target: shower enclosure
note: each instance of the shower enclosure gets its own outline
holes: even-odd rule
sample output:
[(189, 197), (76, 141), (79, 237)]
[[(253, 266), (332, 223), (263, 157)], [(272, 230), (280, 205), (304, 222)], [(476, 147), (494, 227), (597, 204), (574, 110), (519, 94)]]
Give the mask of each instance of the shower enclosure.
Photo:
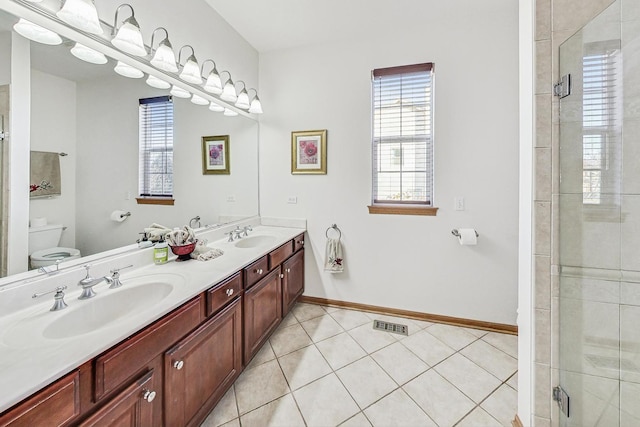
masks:
[(560, 73), (562, 84), (556, 87), (556, 93), (560, 98), (560, 180), (557, 198), (559, 226), (559, 358), (556, 365), (559, 369), (559, 383), (553, 393), (563, 405), (558, 417), (560, 426), (582, 427), (640, 426), (640, 0), (618, 0), (560, 46)]

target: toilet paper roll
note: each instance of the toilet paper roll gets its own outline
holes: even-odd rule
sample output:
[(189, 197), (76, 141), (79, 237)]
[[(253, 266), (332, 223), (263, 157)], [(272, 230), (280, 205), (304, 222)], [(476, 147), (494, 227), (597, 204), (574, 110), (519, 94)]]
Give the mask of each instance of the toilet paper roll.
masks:
[(46, 226), (47, 224), (47, 218), (45, 217), (35, 217), (37, 218), (32, 218), (30, 222), (31, 222), (31, 227), (39, 227)]
[(112, 221), (117, 222), (122, 222), (126, 220), (130, 214), (126, 211), (120, 210), (116, 210), (111, 213), (110, 218)]
[(467, 228), (468, 229), (462, 228), (458, 230), (459, 234), (458, 238), (460, 245), (477, 245), (477, 237), (475, 229)]

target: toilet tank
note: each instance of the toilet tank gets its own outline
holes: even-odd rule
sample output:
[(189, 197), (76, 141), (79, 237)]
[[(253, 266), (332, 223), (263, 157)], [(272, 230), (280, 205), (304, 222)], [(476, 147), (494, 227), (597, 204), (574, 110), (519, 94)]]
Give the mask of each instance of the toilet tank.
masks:
[(58, 246), (60, 241), (63, 228), (63, 224), (49, 224), (49, 225), (38, 227), (29, 227), (29, 239), (28, 246), (29, 254), (32, 254), (33, 252)]

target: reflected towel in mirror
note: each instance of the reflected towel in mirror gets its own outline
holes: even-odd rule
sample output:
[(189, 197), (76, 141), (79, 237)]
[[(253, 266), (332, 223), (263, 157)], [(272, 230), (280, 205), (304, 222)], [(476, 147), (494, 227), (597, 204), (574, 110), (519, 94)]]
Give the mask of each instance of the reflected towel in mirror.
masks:
[(57, 195), (61, 195), (60, 154), (55, 152), (30, 151), (30, 198), (45, 197)]
[(324, 270), (333, 273), (339, 273), (343, 272), (344, 268), (344, 263), (342, 247), (340, 240), (340, 238), (328, 238), (326, 244), (325, 259), (325, 263)]

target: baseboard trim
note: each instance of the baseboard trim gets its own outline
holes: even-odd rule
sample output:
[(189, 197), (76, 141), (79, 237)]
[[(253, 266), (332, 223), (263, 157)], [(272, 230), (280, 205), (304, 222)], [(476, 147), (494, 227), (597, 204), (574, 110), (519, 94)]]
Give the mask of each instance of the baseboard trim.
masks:
[(472, 328), (477, 329), (510, 334), (513, 335), (518, 335), (518, 326), (512, 325), (497, 323), (468, 319), (432, 314), (412, 311), (371, 305), (309, 296), (301, 295), (298, 301), (303, 303), (307, 303), (332, 306), (354, 309), (369, 312), (396, 316), (410, 318), (432, 322)]
[(515, 418), (512, 421), (512, 426), (515, 427), (524, 427), (518, 415), (516, 414)]

